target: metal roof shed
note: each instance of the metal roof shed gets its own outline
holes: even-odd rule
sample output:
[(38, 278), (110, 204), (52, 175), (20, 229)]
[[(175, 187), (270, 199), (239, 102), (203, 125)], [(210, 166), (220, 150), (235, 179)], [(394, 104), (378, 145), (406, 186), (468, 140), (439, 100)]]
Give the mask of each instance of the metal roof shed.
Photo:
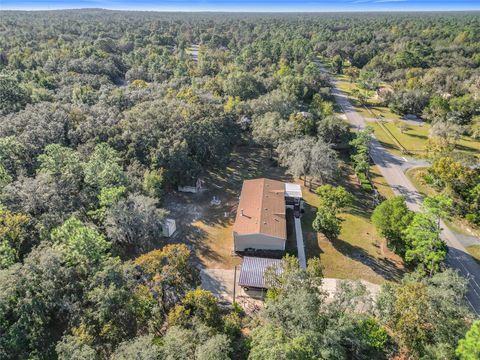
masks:
[(265, 283), (264, 273), (268, 268), (273, 267), (276, 274), (280, 274), (282, 271), (282, 260), (278, 259), (265, 258), (253, 257), (244, 257), (242, 262), (239, 280), (240, 287), (251, 288), (265, 289), (269, 287)]
[(301, 187), (299, 184), (293, 183), (285, 183), (285, 197), (292, 198), (302, 198), (302, 194)]

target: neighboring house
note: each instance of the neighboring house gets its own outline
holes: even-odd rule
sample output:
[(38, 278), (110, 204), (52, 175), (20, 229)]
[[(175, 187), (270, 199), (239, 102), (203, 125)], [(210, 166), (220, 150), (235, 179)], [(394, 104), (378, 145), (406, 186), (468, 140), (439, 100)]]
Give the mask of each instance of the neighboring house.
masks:
[(284, 251), (287, 237), (286, 219), (285, 185), (283, 182), (263, 178), (244, 181), (240, 197), (235, 223), (233, 227), (234, 252), (242, 252), (249, 249)]

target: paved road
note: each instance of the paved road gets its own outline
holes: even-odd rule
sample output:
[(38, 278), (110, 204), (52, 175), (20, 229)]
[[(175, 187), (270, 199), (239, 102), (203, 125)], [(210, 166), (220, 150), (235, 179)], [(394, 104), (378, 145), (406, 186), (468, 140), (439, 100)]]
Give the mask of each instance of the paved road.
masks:
[[(371, 156), (373, 161), (379, 168), (384, 178), (396, 194), (405, 196), (408, 207), (412, 210), (420, 212), (422, 197), (418, 192), (403, 171), (406, 159), (394, 155), (390, 153), (374, 138), (371, 145)], [(441, 235), (448, 245), (449, 251), (447, 258), (447, 264), (452, 267), (458, 269), (462, 275), (469, 279), (467, 300), (475, 313), (480, 317), (480, 265), (472, 258), (453, 232), (442, 221), (441, 224), (443, 230)], [(363, 117), (357, 112), (348, 99), (336, 86), (336, 81), (332, 80), (333, 86), (333, 94), (337, 103), (340, 105), (344, 112), (348, 121), (359, 130), (363, 129), (367, 124)]]
[(297, 248), (297, 253), (299, 261), (301, 268), (306, 269), (307, 265), (306, 262), (306, 258), (304, 244), (302, 229), (301, 223), (301, 219), (296, 217), (294, 217), (295, 225), (295, 229)]

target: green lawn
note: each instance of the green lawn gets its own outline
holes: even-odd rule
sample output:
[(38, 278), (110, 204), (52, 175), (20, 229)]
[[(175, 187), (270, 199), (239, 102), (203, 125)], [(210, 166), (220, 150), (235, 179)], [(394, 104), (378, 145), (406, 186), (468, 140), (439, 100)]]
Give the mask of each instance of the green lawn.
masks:
[(394, 197), (395, 195), (392, 189), (388, 184), (385, 179), (381, 174), (379, 169), (376, 165), (372, 165), (370, 168), (370, 174), (372, 182), (375, 187), (383, 199), (386, 199)]
[[(422, 157), (426, 156), (430, 125), (426, 123), (421, 125), (414, 125), (406, 124), (407, 130), (402, 132), (398, 126), (391, 120), (396, 120), (403, 121), (399, 115), (392, 112), (389, 108), (378, 105), (377, 101), (373, 99), (369, 99), (366, 107), (359, 105), (357, 101), (351, 95), (352, 90), (357, 88), (356, 84), (349, 81), (348, 77), (344, 75), (337, 75), (338, 82), (337, 83), (338, 88), (350, 97), (355, 108), (364, 118), (378, 118), (388, 120), (384, 122), (385, 127), (387, 128), (396, 140), (414, 156), (418, 157)], [(376, 123), (372, 122), (377, 139), (388, 149), (397, 155), (401, 155), (402, 153), (399, 147), (389, 134)], [(457, 142), (456, 149), (462, 151), (474, 154), (480, 157), (480, 141), (471, 138), (463, 135)]]
[[(352, 279), (363, 279), (375, 283), (382, 283), (386, 280), (396, 281), (400, 278), (404, 270), (402, 259), (387, 249), (384, 240), (379, 236), (370, 220), (371, 213), (374, 207), (371, 195), (365, 193), (360, 187), (351, 169), (347, 168), (342, 179), (337, 185), (345, 186), (356, 198), (351, 209), (339, 216), (343, 219), (341, 235), (336, 240), (329, 240), (321, 234), (316, 233), (311, 227), (318, 204), (318, 195), (303, 187), (303, 196), (306, 203), (306, 212), (302, 218), (302, 224), (304, 235), (307, 257), (319, 256), (324, 267), (324, 273), (325, 277)], [(393, 193), (379, 173), (375, 173), (378, 169), (373, 168), (375, 185), (381, 185), (379, 191), (386, 197), (394, 195)]]
[(467, 251), (469, 252), (471, 256), (479, 262), (480, 262), (480, 245), (474, 245), (467, 247)]
[[(384, 125), (403, 147), (407, 149), (412, 155), (420, 157), (425, 157), (427, 148), (430, 125), (426, 123), (422, 125), (413, 125), (407, 124), (407, 129), (402, 132), (398, 126), (393, 122), (384, 122)], [(376, 123), (372, 123), (375, 135), (377, 138), (383, 145), (394, 153), (400, 154), (401, 152), (396, 145), (394, 140), (382, 129), (380, 125)], [(468, 137), (464, 136), (457, 141), (456, 149), (462, 151), (480, 156), (480, 142)]]

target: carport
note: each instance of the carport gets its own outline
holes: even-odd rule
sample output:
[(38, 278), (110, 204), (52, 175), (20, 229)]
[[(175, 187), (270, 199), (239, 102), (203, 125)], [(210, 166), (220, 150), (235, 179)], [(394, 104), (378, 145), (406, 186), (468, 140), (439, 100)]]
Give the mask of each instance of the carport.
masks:
[(273, 268), (276, 274), (280, 274), (282, 271), (282, 260), (278, 259), (265, 258), (255, 257), (244, 257), (241, 267), (239, 280), (239, 284), (242, 288), (247, 289), (267, 289), (268, 285), (265, 280), (265, 271), (270, 268)]

